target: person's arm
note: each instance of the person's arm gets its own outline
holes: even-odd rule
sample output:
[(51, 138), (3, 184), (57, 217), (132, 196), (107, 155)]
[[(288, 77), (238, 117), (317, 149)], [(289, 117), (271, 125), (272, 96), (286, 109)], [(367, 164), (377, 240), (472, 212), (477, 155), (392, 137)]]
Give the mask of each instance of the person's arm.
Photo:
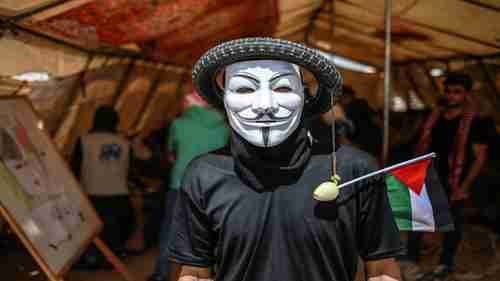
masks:
[(186, 169), (182, 182), (181, 188), (177, 196), (176, 203), (170, 227), (173, 231), (169, 234), (168, 241), (168, 254), (169, 261), (172, 265), (170, 272), (175, 275), (170, 280), (181, 281), (185, 281), (212, 280), (210, 269), (215, 262), (214, 250), (217, 243), (215, 234), (205, 209), (206, 198), (204, 198), (203, 189), (200, 185), (204, 181), (200, 176), (202, 170), (201, 165), (196, 161), (192, 161)]
[[(359, 245), (360, 255), (364, 262), (365, 266), (365, 271), (369, 281), (387, 281), (400, 280), (399, 267), (395, 260), (395, 257), (402, 255), (404, 248), (400, 240), (400, 234), (396, 224), (394, 218), (388, 199), (386, 183), (384, 177), (375, 177), (356, 187), (360, 193), (360, 212), (359, 225), (360, 223)], [(362, 175), (378, 169), (374, 159), (369, 159), (364, 161), (360, 161), (359, 167)]]
[(137, 158), (138, 160), (145, 161), (150, 160), (152, 157), (152, 152), (144, 143), (140, 136), (135, 136), (130, 143), (131, 150), (133, 157)]
[(174, 270), (174, 274), (173, 278), (170, 278), (170, 280), (179, 281), (214, 281), (210, 268), (201, 267), (197, 267), (186, 265), (177, 265), (176, 270)]
[(400, 268), (398, 264), (394, 258), (386, 259), (365, 262), (365, 268), (368, 281), (397, 281), (401, 280)]
[(75, 177), (75, 178), (79, 180), (81, 171), (81, 167), (83, 158), (83, 151), (81, 139), (79, 139), (75, 145), (71, 160), (71, 168)]
[(468, 194), (474, 181), (479, 175), (487, 160), (488, 154), (488, 145), (491, 140), (493, 125), (494, 124), (492, 119), (478, 119), (480, 118), (474, 120), (471, 126), (470, 134), (472, 146), (473, 159), (470, 159), (473, 161), (464, 179), (461, 184), (461, 190), (465, 192), (466, 196)]
[(486, 144), (473, 144), (473, 148), (474, 160), (461, 186), (463, 191), (467, 193), (469, 192), (472, 184), (477, 177), (481, 171), (487, 159), (488, 145)]
[(178, 123), (174, 121), (170, 127), (168, 136), (167, 141), (167, 147), (166, 151), (167, 155), (167, 161), (170, 163), (174, 163), (176, 159), (176, 132), (176, 123)]

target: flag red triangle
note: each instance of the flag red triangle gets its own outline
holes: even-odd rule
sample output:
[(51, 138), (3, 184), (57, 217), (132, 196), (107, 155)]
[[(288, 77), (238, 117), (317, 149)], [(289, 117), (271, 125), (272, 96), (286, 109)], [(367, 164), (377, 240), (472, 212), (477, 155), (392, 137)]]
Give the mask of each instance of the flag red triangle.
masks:
[(390, 173), (418, 195), (421, 193), (423, 186), (427, 173), (427, 169), (432, 159), (425, 159), (415, 163), (401, 167), (397, 169), (391, 171)]

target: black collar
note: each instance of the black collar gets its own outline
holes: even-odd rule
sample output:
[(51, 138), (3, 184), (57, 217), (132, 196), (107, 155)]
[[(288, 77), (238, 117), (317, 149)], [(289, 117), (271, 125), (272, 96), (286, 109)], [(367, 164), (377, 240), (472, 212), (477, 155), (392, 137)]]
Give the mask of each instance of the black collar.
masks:
[(261, 191), (295, 183), (300, 177), (311, 156), (311, 145), (307, 135), (307, 128), (301, 123), (294, 133), (286, 140), (282, 143), (276, 146), (265, 148), (258, 147), (251, 144), (240, 136), (234, 131), (232, 131), (230, 143), (231, 154), (233, 155), (235, 163), (235, 171), (247, 185), (255, 189)]

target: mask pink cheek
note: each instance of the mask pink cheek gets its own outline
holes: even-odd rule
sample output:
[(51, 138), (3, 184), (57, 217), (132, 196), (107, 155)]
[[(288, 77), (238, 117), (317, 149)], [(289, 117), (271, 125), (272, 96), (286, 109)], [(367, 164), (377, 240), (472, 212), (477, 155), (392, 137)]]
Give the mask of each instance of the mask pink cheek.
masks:
[(295, 111), (303, 107), (304, 99), (300, 96), (296, 94), (288, 94), (284, 95), (279, 95), (281, 96), (276, 95), (277, 97), (277, 101), (279, 105), (284, 107), (290, 110)]
[(248, 95), (238, 95), (230, 93), (226, 93), (224, 98), (224, 102), (227, 108), (234, 112), (238, 112), (245, 109), (246, 108), (251, 107), (252, 103), (252, 98)]

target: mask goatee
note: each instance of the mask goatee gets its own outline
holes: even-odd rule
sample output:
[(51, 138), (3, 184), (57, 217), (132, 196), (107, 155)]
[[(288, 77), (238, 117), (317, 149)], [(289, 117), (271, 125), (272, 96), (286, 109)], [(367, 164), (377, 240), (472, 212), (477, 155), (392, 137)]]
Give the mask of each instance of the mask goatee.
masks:
[(261, 129), (262, 131), (264, 146), (267, 147), (269, 142), (269, 136), (270, 128), (268, 127), (264, 127)]

